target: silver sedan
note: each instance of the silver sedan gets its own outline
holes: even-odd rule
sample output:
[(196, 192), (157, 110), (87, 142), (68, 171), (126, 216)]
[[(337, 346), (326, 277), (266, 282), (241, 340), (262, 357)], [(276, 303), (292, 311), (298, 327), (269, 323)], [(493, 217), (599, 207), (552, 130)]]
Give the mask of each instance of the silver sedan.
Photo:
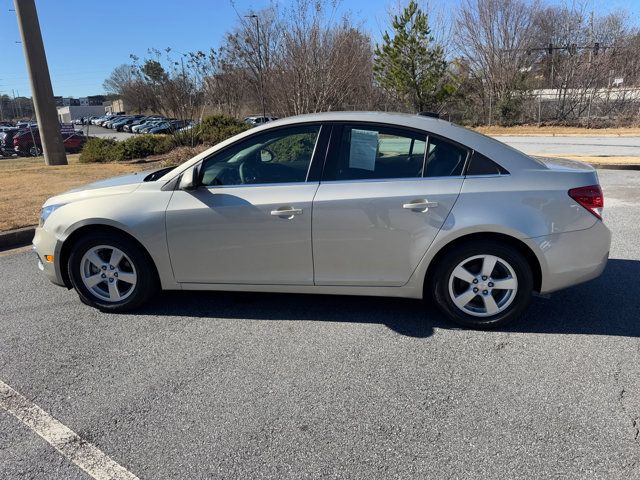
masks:
[(124, 311), (140, 306), (159, 289), (249, 291), (388, 296), (432, 299), (451, 320), (468, 327), (483, 328), (501, 325), (523, 314), (534, 291), (545, 294), (598, 277), (607, 263), (611, 234), (602, 220), (603, 197), (594, 168), (578, 162), (534, 159), (493, 139), (442, 120), (405, 114), (338, 112), (285, 118), (243, 133), (221, 143), (176, 168), (116, 178), (50, 198), (43, 207), (40, 224), (33, 241), (41, 269), (56, 284), (76, 289), (82, 301), (105, 311)]

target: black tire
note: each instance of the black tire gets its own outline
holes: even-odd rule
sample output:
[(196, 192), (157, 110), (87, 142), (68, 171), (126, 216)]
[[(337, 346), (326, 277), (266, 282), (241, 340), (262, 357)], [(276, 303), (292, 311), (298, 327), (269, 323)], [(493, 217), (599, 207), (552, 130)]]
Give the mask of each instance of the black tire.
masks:
[[(533, 288), (533, 276), (531, 267), (525, 257), (515, 248), (507, 244), (488, 241), (475, 241), (471, 243), (466, 243), (453, 247), (440, 258), (427, 285), (430, 287), (433, 298), (441, 311), (452, 321), (462, 326), (478, 329), (488, 329), (501, 327), (515, 320), (522, 315), (529, 305)], [(517, 281), (517, 290), (511, 303), (502, 311), (492, 316), (479, 317), (465, 312), (455, 304), (449, 291), (449, 281), (455, 268), (462, 262), (477, 255), (492, 255), (504, 260), (510, 265), (515, 273)]]
[[(155, 269), (146, 253), (139, 245), (123, 235), (100, 233), (86, 235), (79, 239), (73, 246), (67, 265), (71, 282), (83, 303), (107, 312), (123, 312), (132, 310), (140, 306), (153, 296), (158, 288), (158, 281)], [(130, 260), (136, 274), (137, 279), (132, 291), (125, 299), (117, 302), (106, 301), (97, 296), (86, 287), (82, 279), (81, 263), (84, 255), (92, 248), (101, 245), (115, 247), (122, 251)]]

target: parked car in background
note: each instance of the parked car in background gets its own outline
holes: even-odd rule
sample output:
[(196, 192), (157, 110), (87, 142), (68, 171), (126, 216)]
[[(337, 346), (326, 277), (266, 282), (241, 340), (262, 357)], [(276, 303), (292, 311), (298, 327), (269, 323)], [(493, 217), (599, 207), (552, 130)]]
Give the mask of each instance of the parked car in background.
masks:
[(375, 112), (333, 112), (288, 118), (241, 133), (177, 167), (99, 182), (46, 200), (33, 241), (40, 268), (53, 283), (75, 289), (83, 302), (107, 312), (128, 311), (145, 303), (158, 290), (215, 290), (360, 295), (404, 297), (433, 301), (448, 318), (461, 325), (476, 328), (499, 327), (524, 314), (533, 292), (550, 293), (594, 278), (604, 272), (612, 236), (602, 219), (604, 200), (595, 168), (580, 162), (556, 159), (538, 160), (489, 137), (442, 120), (421, 116)]
[(148, 122), (133, 129), (134, 133), (149, 133), (150, 130), (161, 124), (163, 124), (167, 122), (166, 120), (154, 120), (150, 122)]
[(0, 153), (6, 156), (14, 155), (15, 153), (13, 146), (13, 139), (17, 134), (24, 130), (14, 127), (6, 130), (0, 133)]
[(173, 120), (171, 121), (163, 122), (150, 129), (147, 133), (156, 134), (171, 134), (179, 130), (188, 124), (188, 121), (180, 120)]
[(94, 125), (99, 126), (103, 126), (104, 123), (115, 118), (115, 115), (109, 114), (107, 114), (94, 120)]
[(144, 117), (141, 115), (131, 115), (133, 116), (128, 116), (120, 119), (112, 123), (112, 128), (117, 131), (122, 131), (124, 126), (133, 122), (137, 120), (138, 119)]
[(250, 125), (255, 126), (261, 125), (278, 119), (278, 117), (268, 116), (249, 116), (244, 118), (243, 122)]
[[(42, 146), (38, 129), (22, 129), (12, 139), (14, 152), (22, 156), (39, 156), (42, 152)], [(70, 135), (63, 135), (63, 142), (65, 150), (70, 153), (76, 153), (80, 151), (86, 142), (86, 137), (80, 132), (76, 132)]]
[(113, 128), (113, 124), (121, 120), (126, 117), (119, 115), (118, 115), (108, 120), (104, 122), (103, 121), (102, 127), (111, 129)]
[(154, 125), (148, 129), (146, 129), (144, 133), (155, 134), (165, 133), (169, 133), (171, 127), (171, 123), (167, 121), (163, 121)]
[(128, 132), (134, 133), (132, 128), (143, 124), (147, 122), (150, 122), (156, 120), (161, 120), (161, 117), (157, 116), (141, 116), (143, 117), (139, 118), (132, 122), (123, 126), (123, 131)]
[(196, 125), (196, 123), (192, 121), (188, 121), (185, 125), (178, 129), (179, 132), (187, 132), (192, 130)]

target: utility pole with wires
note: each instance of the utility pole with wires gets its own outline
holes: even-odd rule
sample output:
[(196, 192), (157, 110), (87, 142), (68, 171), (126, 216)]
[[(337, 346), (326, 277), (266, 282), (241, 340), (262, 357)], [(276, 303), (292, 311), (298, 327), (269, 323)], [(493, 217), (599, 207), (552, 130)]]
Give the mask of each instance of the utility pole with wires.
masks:
[(44, 157), (47, 165), (68, 165), (59, 124), (45, 52), (35, 4), (35, 0), (14, 0), (15, 11), (19, 26), (25, 58), (29, 73), (33, 100)]
[(262, 63), (262, 58), (260, 40), (259, 17), (255, 14), (251, 14), (249, 15), (245, 15), (246, 18), (250, 18), (255, 19), (256, 23), (257, 46), (258, 62), (258, 66), (260, 86), (262, 109), (263, 117), (266, 117), (266, 108), (264, 90), (263, 70)]

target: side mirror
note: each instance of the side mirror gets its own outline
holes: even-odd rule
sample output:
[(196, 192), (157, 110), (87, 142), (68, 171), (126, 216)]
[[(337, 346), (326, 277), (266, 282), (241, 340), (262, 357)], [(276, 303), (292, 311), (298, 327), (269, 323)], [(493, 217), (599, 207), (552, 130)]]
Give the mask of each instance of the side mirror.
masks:
[(182, 190), (193, 190), (198, 187), (199, 179), (199, 170), (197, 166), (195, 166), (190, 168), (183, 172), (179, 183), (178, 188)]
[(260, 152), (260, 158), (262, 162), (269, 162), (273, 160), (273, 155), (270, 151), (266, 149), (262, 149)]

